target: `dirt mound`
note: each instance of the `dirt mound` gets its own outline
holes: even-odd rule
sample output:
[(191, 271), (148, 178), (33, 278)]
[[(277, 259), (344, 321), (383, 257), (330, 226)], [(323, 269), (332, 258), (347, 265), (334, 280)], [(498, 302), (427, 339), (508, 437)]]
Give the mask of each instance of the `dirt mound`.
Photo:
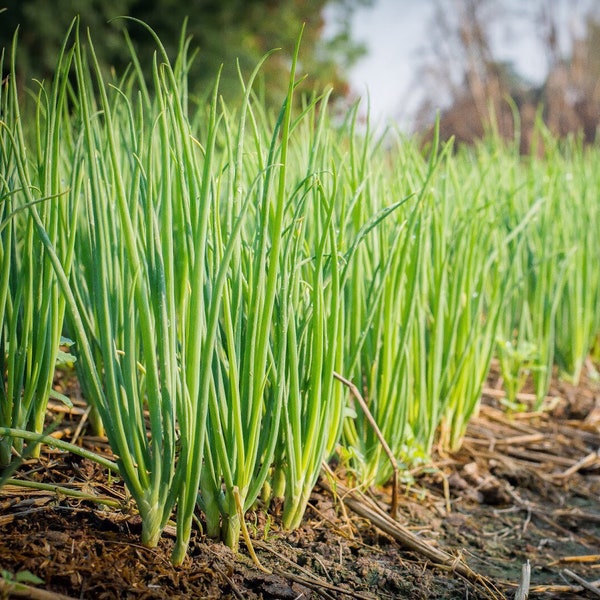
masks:
[[(526, 564), (530, 565), (530, 598), (589, 598), (600, 595), (600, 456), (600, 384), (588, 379), (576, 388), (560, 383), (553, 387), (546, 412), (509, 414), (500, 408), (502, 394), (489, 383), (479, 417), (470, 424), (462, 450), (454, 455), (437, 455), (433, 464), (413, 471), (411, 483), (403, 486), (396, 521), (389, 517), (390, 490), (353, 492), (325, 477), (313, 494), (302, 528), (292, 533), (281, 532), (276, 516), (259, 510), (246, 516), (262, 571), (250, 558), (244, 545), (238, 555), (196, 532), (192, 540), (189, 558), (180, 569), (169, 563), (174, 533), (168, 528), (157, 548), (149, 549), (139, 544), (140, 524), (119, 481), (107, 481), (104, 471), (84, 459), (46, 449), (41, 459), (24, 463), (16, 475), (21, 479), (63, 486), (109, 499), (117, 508), (55, 493), (8, 485), (0, 490), (0, 568), (3, 572), (0, 590), (8, 597), (109, 599), (210, 598), (278, 599), (339, 598), (514, 598)], [(84, 437), (82, 442), (98, 450), (99, 440)], [(65, 424), (66, 437), (75, 428)]]

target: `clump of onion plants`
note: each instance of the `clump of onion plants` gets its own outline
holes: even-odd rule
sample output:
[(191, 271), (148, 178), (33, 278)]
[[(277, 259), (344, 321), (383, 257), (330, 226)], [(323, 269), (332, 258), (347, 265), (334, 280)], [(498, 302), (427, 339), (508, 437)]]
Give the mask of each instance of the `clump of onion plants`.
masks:
[[(409, 345), (414, 321), (417, 295), (416, 291), (423, 240), (423, 194), (436, 167), (435, 158), (428, 165), (414, 145), (398, 139), (392, 149), (383, 150), (381, 141), (373, 140), (368, 132), (362, 140), (356, 135), (350, 140), (347, 186), (348, 205), (344, 232), (350, 239), (368, 218), (381, 212), (392, 210), (361, 242), (344, 272), (344, 340), (343, 375), (353, 381), (364, 397), (368, 412), (350, 397), (344, 427), (344, 440), (340, 451), (361, 484), (381, 483), (387, 481), (394, 470), (408, 463), (416, 453), (408, 420), (409, 398), (409, 369), (412, 362)], [(395, 460), (402, 460), (402, 464), (393, 464), (379, 437), (384, 438)], [(384, 165), (375, 171), (373, 164)]]
[[(560, 308), (569, 274), (576, 272), (574, 260), (579, 239), (585, 239), (585, 232), (575, 235), (569, 224), (573, 219), (564, 205), (562, 160), (556, 148), (549, 147), (549, 154), (542, 159), (533, 157), (526, 163), (505, 158), (506, 168), (496, 178), (504, 203), (502, 225), (509, 233), (527, 220), (526, 230), (521, 238), (513, 238), (509, 245), (504, 260), (512, 263), (511, 281), (507, 305), (501, 316), (498, 334), (498, 357), (510, 407), (517, 408), (516, 394), (529, 378), (532, 383), (536, 398), (534, 409), (541, 408), (551, 382), (555, 361), (558, 335), (562, 337), (568, 321), (561, 323)], [(575, 334), (564, 347), (571, 349), (578, 343)]]
[[(71, 98), (75, 131), (67, 163), (77, 166), (75, 198), (79, 204), (77, 259), (72, 278), (41, 210), (29, 200), (29, 211), (55, 271), (67, 305), (86, 396), (99, 412), (122, 476), (142, 518), (142, 542), (154, 546), (177, 503), (177, 537), (173, 558), (178, 564), (185, 556), (197, 494), (205, 440), (211, 369), (223, 282), (236, 238), (235, 231), (224, 244), (216, 280), (208, 280), (216, 237), (210, 226), (215, 205), (213, 199), (216, 165), (213, 156), (217, 127), (217, 96), (213, 96), (204, 146), (193, 137), (186, 114), (185, 86), (181, 85), (186, 69), (184, 41), (176, 68), (171, 68), (164, 52), (153, 67), (156, 97), (151, 100), (136, 69), (127, 79), (108, 86), (95, 59), (91, 38), (86, 52), (76, 29), (73, 49), (75, 85)], [(27, 187), (26, 146), (22, 136), (16, 148), (19, 180), (23, 187)]]
[[(86, 51), (76, 30), (73, 51), (76, 86), (71, 97), (75, 130), (70, 159), (79, 172), (76, 260), (72, 279), (36, 206), (29, 209), (58, 277), (69, 312), (69, 326), (75, 338), (83, 389), (100, 415), (120, 471), (142, 517), (142, 542), (154, 545), (176, 506), (178, 536), (172, 559), (178, 564), (184, 558), (197, 501), (205, 513), (208, 534), (219, 535), (235, 548), (246, 511), (256, 499), (274, 472), (285, 473), (286, 524), (298, 524), (326, 451), (332, 428), (341, 428), (341, 392), (335, 398), (333, 378), (334, 359), (339, 359), (337, 340), (339, 277), (334, 221), (335, 174), (317, 174), (324, 121), (315, 128), (313, 147), (302, 169), (291, 169), (288, 154), (292, 133), (316, 114), (316, 101), (311, 103), (293, 121), (294, 66), (285, 103), (273, 126), (261, 110), (254, 112), (250, 78), (241, 110), (232, 113), (220, 104), (217, 84), (207, 111), (202, 108), (190, 119), (185, 79), (188, 67), (186, 42), (182, 40), (178, 61), (172, 67), (157, 37), (160, 59), (153, 63), (153, 94), (146, 89), (135, 54), (133, 70), (122, 81), (107, 83), (96, 61), (90, 36)], [(296, 440), (307, 434), (315, 441), (302, 456), (296, 454)]]
[(428, 454), (437, 438), (442, 447), (453, 450), (459, 447), (467, 424), (477, 409), (494, 348), (497, 324), (504, 305), (509, 267), (502, 262), (500, 250), (507, 242), (497, 228), (496, 206), (483, 194), (486, 166), (479, 156), (478, 169), (471, 168), (472, 156), (452, 155), (448, 145), (426, 199), (425, 230), (417, 290), (417, 306), (411, 343), (412, 367), (409, 388), (409, 421), (413, 434)]
[[(297, 47), (291, 73), (287, 98), (273, 127), (265, 112), (251, 103), (251, 88), (247, 86), (237, 131), (231, 128), (232, 115), (224, 114), (225, 167), (221, 181), (215, 186), (221, 208), (214, 213), (215, 243), (215, 265), (221, 265), (223, 244), (237, 218), (235, 211), (247, 211), (240, 221), (230, 266), (222, 288), (222, 306), (216, 340), (217, 348), (211, 372), (208, 420), (203, 469), (200, 479), (200, 504), (206, 515), (209, 534), (222, 536), (231, 547), (237, 546), (245, 511), (253, 505), (264, 488), (273, 489), (273, 463), (285, 461), (292, 473), (296, 447), (288, 447), (284, 458), (280, 454), (282, 422), (287, 422), (294, 401), (317, 407), (317, 399), (304, 399), (294, 396), (307, 357), (299, 357), (297, 343), (291, 341), (297, 318), (307, 321), (301, 336), (316, 336), (312, 349), (322, 353), (324, 344), (322, 314), (331, 304), (320, 310), (302, 303), (297, 296), (300, 287), (311, 285), (322, 294), (323, 250), (316, 260), (309, 255), (303, 227), (310, 210), (321, 211), (319, 204), (326, 201), (310, 160), (304, 165), (290, 159), (291, 147), (301, 122), (313, 114), (315, 107), (313, 102), (292, 122)], [(301, 275), (315, 261), (315, 282), (306, 283)], [(299, 503), (290, 496), (296, 489), (286, 487), (285, 502)], [(314, 468), (301, 470), (297, 477), (313, 476)], [(320, 370), (312, 376), (320, 382), (324, 374)], [(323, 457), (317, 450), (318, 471)], [(335, 250), (328, 259), (336, 265)], [(327, 236), (331, 226), (329, 222), (323, 235)]]
[[(66, 116), (67, 75), (72, 56), (63, 46), (54, 79), (48, 90), (40, 83), (35, 100), (35, 108), (22, 115), (17, 94), (15, 65), (16, 35), (12, 49), (11, 73), (0, 89), (0, 274), (0, 426), (42, 433), (49, 397), (54, 396), (68, 403), (68, 399), (52, 389), (55, 366), (60, 357), (65, 302), (57, 283), (55, 274), (28, 210), (28, 205), (35, 208), (68, 276), (72, 265), (77, 213), (72, 206), (82, 184), (78, 167), (68, 162), (68, 147), (72, 145), (71, 125)], [(0, 466), (10, 463), (12, 445), (20, 454), (23, 441), (6, 436), (0, 439)], [(25, 132), (22, 125), (22, 118), (27, 118), (30, 124)], [(31, 151), (26, 150), (27, 143), (32, 145)]]
[(555, 199), (555, 233), (570, 258), (565, 270), (564, 283), (556, 311), (556, 362), (561, 370), (576, 386), (579, 382), (584, 365), (590, 354), (596, 337), (600, 331), (600, 250), (596, 234), (600, 226), (600, 206), (597, 200), (598, 175), (594, 166), (596, 158), (590, 148), (584, 148), (581, 140), (570, 139), (562, 144), (553, 143), (548, 160), (549, 177)]

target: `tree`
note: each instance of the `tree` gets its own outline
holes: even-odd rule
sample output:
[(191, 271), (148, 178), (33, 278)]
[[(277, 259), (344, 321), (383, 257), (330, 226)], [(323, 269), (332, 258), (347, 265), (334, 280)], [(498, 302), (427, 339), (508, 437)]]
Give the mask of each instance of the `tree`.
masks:
[[(109, 24), (108, 21), (128, 10), (133, 0), (59, 0), (55, 2), (40, 0), (0, 0), (0, 8), (4, 3), (7, 9), (0, 15), (0, 48), (10, 48), (15, 30), (19, 26), (19, 50), (16, 59), (20, 83), (36, 78), (41, 79), (48, 76), (53, 72), (58, 53), (70, 24), (76, 15), (80, 15), (83, 26), (94, 32), (94, 39), (98, 41), (97, 51), (100, 62), (105, 65), (123, 66), (123, 61), (118, 58), (123, 55), (122, 35), (118, 26)], [(8, 67), (5, 63), (4, 67), (5, 73)]]
[(486, 0), (454, 0), (452, 12), (447, 10), (447, 4), (437, 3), (433, 26), (436, 33), (432, 37), (434, 41), (431, 46), (431, 58), (425, 69), (432, 92), (427, 94), (418, 114), (419, 127), (427, 129), (439, 107), (439, 97), (446, 99), (446, 105), (442, 111), (440, 123), (440, 134), (446, 139), (453, 136), (460, 142), (471, 142), (482, 137), (492, 124), (502, 135), (509, 137), (514, 133), (510, 108), (505, 100), (508, 95), (519, 99), (528, 86), (517, 74), (512, 65), (497, 60), (491, 48), (489, 25), (500, 18), (497, 5)]
[(90, 28), (95, 49), (102, 66), (121, 72), (129, 61), (121, 30), (126, 27), (144, 66), (149, 67), (156, 46), (148, 32), (133, 22), (115, 18), (125, 14), (145, 21), (157, 32), (171, 57), (176, 54), (184, 20), (188, 17), (187, 30), (192, 39), (191, 48), (199, 50), (190, 72), (191, 89), (201, 95), (211, 90), (219, 65), (223, 65), (220, 90), (226, 98), (232, 100), (240, 95), (236, 63), (238, 59), (243, 73), (247, 75), (266, 52), (274, 48), (283, 49), (269, 59), (263, 70), (265, 97), (268, 102), (279, 103), (284, 96), (290, 59), (301, 25), (305, 23), (300, 59), (301, 72), (308, 76), (306, 87), (321, 89), (332, 84), (335, 96), (344, 97), (348, 91), (344, 70), (365, 51), (361, 46), (352, 42), (349, 33), (349, 19), (342, 20), (337, 34), (331, 39), (323, 40), (323, 9), (328, 3), (337, 2), (349, 15), (356, 4), (367, 4), (370, 0), (192, 0), (184, 3), (173, 0), (56, 0), (51, 3), (46, 0), (6, 0), (8, 9), (0, 18), (0, 46), (9, 47), (15, 27), (20, 26), (17, 62), (22, 81), (46, 77), (52, 73), (57, 53), (69, 24), (76, 15), (80, 15), (81, 29)]
[(542, 97), (545, 107), (545, 118), (549, 129), (558, 135), (562, 136), (575, 131), (582, 132), (586, 142), (591, 143), (595, 141), (600, 120), (600, 87), (598, 83), (600, 79), (600, 22), (597, 15), (589, 14), (586, 20), (586, 33), (582, 38), (572, 37), (572, 49), (570, 57), (558, 56), (549, 74), (542, 91)]
[[(512, 64), (500, 61), (492, 51), (490, 28), (500, 23), (507, 12), (499, 10), (499, 5), (488, 0), (455, 0), (451, 13), (439, 1), (434, 19), (430, 59), (425, 67), (431, 89), (421, 107), (418, 118), (420, 130), (428, 130), (441, 96), (448, 100), (440, 116), (440, 135), (445, 139), (454, 136), (458, 142), (470, 143), (480, 138), (492, 128), (505, 138), (513, 138), (517, 124), (520, 129), (520, 146), (522, 152), (528, 152), (537, 116), (540, 111), (550, 131), (559, 136), (582, 131), (587, 142), (595, 140), (597, 126), (600, 121), (600, 90), (597, 84), (600, 74), (600, 22), (595, 13), (588, 13), (586, 33), (582, 38), (571, 31), (571, 55), (564, 56), (557, 39), (559, 23), (550, 3), (544, 4), (535, 18), (540, 40), (548, 60), (548, 76), (542, 85), (536, 86), (518, 76)], [(515, 121), (514, 107), (518, 110), (518, 122)]]

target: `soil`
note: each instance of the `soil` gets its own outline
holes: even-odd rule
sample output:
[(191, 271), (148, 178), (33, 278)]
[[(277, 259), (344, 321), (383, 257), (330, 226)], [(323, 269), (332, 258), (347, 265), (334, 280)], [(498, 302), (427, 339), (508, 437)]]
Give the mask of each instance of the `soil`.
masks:
[[(410, 482), (402, 484), (396, 520), (389, 518), (391, 489), (347, 492), (341, 482), (330, 492), (331, 478), (324, 478), (314, 491), (301, 529), (290, 533), (279, 529), (277, 517), (260, 510), (246, 514), (254, 548), (264, 571), (253, 562), (243, 543), (238, 554), (196, 531), (191, 540), (189, 559), (177, 569), (168, 561), (174, 540), (169, 527), (155, 549), (140, 545), (140, 524), (120, 482), (106, 480), (106, 472), (87, 460), (45, 448), (40, 459), (25, 461), (13, 477), (75, 488), (121, 502), (122, 509), (7, 484), (0, 491), (0, 597), (111, 599), (214, 598), (303, 600), (315, 598), (448, 599), (530, 598), (592, 598), (600, 595), (600, 383), (586, 376), (577, 388), (556, 380), (542, 412), (509, 412), (502, 405), (501, 381), (492, 375), (485, 390), (479, 416), (470, 423), (461, 451), (450, 455), (437, 452), (431, 464), (410, 472)], [(99, 451), (108, 451), (103, 441), (85, 434), (85, 406), (74, 408), (55, 433)], [(522, 574), (530, 564), (530, 585)]]

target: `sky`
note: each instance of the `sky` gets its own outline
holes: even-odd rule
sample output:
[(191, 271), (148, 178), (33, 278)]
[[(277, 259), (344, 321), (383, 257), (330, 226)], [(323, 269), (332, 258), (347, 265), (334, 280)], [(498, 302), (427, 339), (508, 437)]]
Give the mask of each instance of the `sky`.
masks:
[[(435, 4), (452, 11), (456, 0), (374, 0), (373, 6), (356, 9), (352, 22), (352, 32), (354, 39), (367, 45), (367, 54), (354, 66), (349, 75), (350, 84), (354, 93), (364, 99), (363, 104), (369, 103), (371, 117), (377, 122), (392, 119), (408, 130), (415, 110), (419, 103), (419, 78), (418, 68), (428, 47), (429, 36), (434, 35), (431, 25)], [(513, 62), (519, 74), (534, 83), (542, 83), (547, 73), (547, 61), (539, 36), (534, 27), (534, 17), (539, 14), (544, 4), (548, 4), (557, 16), (559, 28), (559, 41), (563, 50), (568, 51), (569, 32), (573, 31), (580, 36), (583, 30), (583, 15), (595, 0), (494, 0), (494, 9), (507, 18), (498, 19), (498, 26), (492, 28), (492, 48), (499, 59)], [(335, 28), (335, 7), (325, 14), (328, 26)]]

